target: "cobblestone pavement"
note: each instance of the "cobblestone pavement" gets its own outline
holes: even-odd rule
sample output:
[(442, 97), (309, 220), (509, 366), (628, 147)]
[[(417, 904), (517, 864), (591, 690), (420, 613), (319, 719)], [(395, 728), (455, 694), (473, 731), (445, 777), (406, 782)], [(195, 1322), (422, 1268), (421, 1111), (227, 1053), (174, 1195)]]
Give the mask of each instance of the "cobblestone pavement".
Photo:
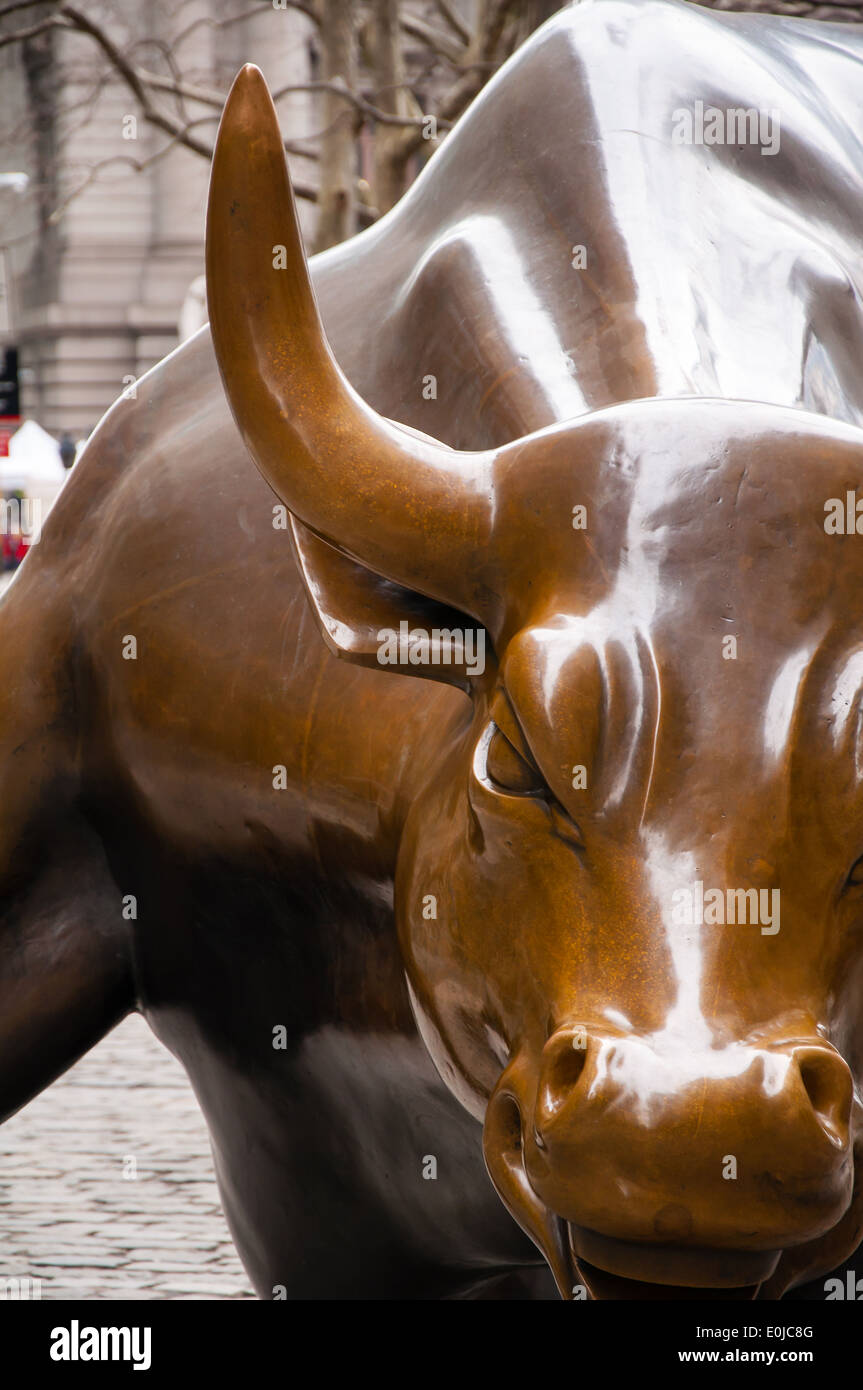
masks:
[[(124, 1021), (74, 1067), (0, 1129), (0, 1298), (9, 1290), (8, 1279), (39, 1278), (42, 1299), (238, 1299), (255, 1297), (231, 1242), (216, 1188), (206, 1127), (184, 1072), (138, 1015)], [(130, 1157), (135, 1160), (136, 1178), (123, 1177)]]

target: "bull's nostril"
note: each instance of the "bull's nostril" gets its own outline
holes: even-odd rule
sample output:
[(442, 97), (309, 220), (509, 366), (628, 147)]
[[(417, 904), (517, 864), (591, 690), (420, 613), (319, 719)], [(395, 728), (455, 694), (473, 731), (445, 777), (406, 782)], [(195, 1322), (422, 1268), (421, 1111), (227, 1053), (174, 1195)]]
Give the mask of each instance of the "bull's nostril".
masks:
[(545, 1119), (552, 1119), (571, 1097), (580, 1080), (586, 1064), (588, 1051), (584, 1034), (581, 1029), (570, 1039), (565, 1037), (560, 1039), (547, 1068), (540, 1091), (540, 1110)]
[(822, 1048), (798, 1051), (797, 1058), (800, 1076), (814, 1113), (831, 1142), (838, 1147), (844, 1147), (847, 1142), (853, 1093), (853, 1087), (849, 1070), (839, 1056)]
[(511, 1064), (491, 1098), (486, 1113), (483, 1136), (483, 1152), (490, 1177), (500, 1197), (513, 1217), (539, 1247), (549, 1264), (563, 1298), (571, 1298), (573, 1274), (565, 1223), (551, 1211), (535, 1190), (527, 1173), (524, 1149), (521, 1105), (511, 1089), (519, 1083), (519, 1065)]
[(583, 1039), (577, 1036), (573, 1041), (572, 1048), (563, 1054), (560, 1059), (561, 1068), (565, 1071), (568, 1084), (573, 1087), (577, 1084), (584, 1069), (587, 1057), (587, 1045)]
[(520, 1108), (515, 1098), (509, 1095), (500, 1095), (497, 1100), (496, 1122), (498, 1143), (502, 1151), (510, 1154), (514, 1154), (520, 1151), (522, 1146), (522, 1124)]

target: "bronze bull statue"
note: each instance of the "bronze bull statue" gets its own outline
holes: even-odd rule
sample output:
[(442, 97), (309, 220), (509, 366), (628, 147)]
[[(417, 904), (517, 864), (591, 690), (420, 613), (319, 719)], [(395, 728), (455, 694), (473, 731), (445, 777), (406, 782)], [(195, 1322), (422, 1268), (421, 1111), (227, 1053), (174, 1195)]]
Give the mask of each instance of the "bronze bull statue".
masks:
[(863, 38), (846, 27), (710, 12), (661, 0), (604, 0), (562, 12), (492, 82), (399, 207), (363, 235), (306, 266), (276, 117), (260, 72), (244, 68), (225, 107), (211, 181), (207, 262), (211, 325), (146, 376), (103, 420), (0, 609), (0, 1109), (20, 1108), (135, 1008), (186, 1067), (209, 1125), (225, 1212), (242, 1259), (262, 1298), (543, 1298), (778, 1297), (838, 1270), (860, 1243), (863, 1205), (855, 1172), (863, 1074), (863, 501), (863, 159), (859, 95)]

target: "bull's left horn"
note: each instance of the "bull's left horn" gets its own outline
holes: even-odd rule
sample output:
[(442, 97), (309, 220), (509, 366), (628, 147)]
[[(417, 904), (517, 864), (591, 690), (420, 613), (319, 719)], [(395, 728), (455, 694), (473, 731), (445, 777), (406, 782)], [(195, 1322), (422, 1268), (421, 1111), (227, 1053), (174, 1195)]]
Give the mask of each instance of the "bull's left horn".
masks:
[(206, 269), (212, 337), (226, 393), (245, 444), (262, 474), (289, 509), (314, 531), (373, 570), (436, 599), (482, 617), (480, 565), (487, 553), (492, 520), (489, 477), (492, 454), (462, 454), (426, 437), (411, 434), (377, 414), (358, 396), (341, 372), (327, 343), (311, 284), (277, 116), (261, 71), (249, 64), (237, 76), (223, 112), (213, 161), (208, 210)]

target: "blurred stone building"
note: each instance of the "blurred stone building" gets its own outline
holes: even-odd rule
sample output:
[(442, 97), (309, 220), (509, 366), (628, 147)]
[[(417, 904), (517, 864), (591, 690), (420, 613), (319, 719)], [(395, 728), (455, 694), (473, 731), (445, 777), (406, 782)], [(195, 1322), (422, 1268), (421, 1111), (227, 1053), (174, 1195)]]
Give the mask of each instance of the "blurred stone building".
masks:
[[(171, 136), (142, 120), (132, 93), (89, 37), (58, 28), (0, 50), (0, 171), (23, 171), (30, 178), (26, 194), (0, 185), (0, 246), (5, 264), (5, 322), (0, 321), (0, 345), (18, 345), (21, 373), (21, 409), (56, 434), (86, 435), (123, 388), (176, 346), (184, 302), (203, 269), (204, 223), (209, 168), (205, 158), (171, 142)], [(137, 67), (164, 75), (168, 44), (185, 83), (224, 91), (242, 61), (257, 61), (272, 86), (307, 82), (313, 70), (312, 25), (298, 10), (263, 6), (239, 23), (224, 23), (228, 7), (219, 0), (87, 0), (86, 13), (125, 52), (133, 52)], [(153, 96), (211, 145), (220, 113), (213, 107), (153, 91)], [(285, 126), (295, 138), (314, 130), (313, 98), (297, 92), (279, 102)], [(313, 180), (314, 163), (293, 159), (294, 175)], [(201, 320), (194, 289), (185, 316), (187, 324)], [(24, 27), (19, 13), (5, 22), (5, 27)], [(33, 26), (40, 14), (31, 10), (23, 18)], [(145, 164), (140, 173), (128, 161)]]

